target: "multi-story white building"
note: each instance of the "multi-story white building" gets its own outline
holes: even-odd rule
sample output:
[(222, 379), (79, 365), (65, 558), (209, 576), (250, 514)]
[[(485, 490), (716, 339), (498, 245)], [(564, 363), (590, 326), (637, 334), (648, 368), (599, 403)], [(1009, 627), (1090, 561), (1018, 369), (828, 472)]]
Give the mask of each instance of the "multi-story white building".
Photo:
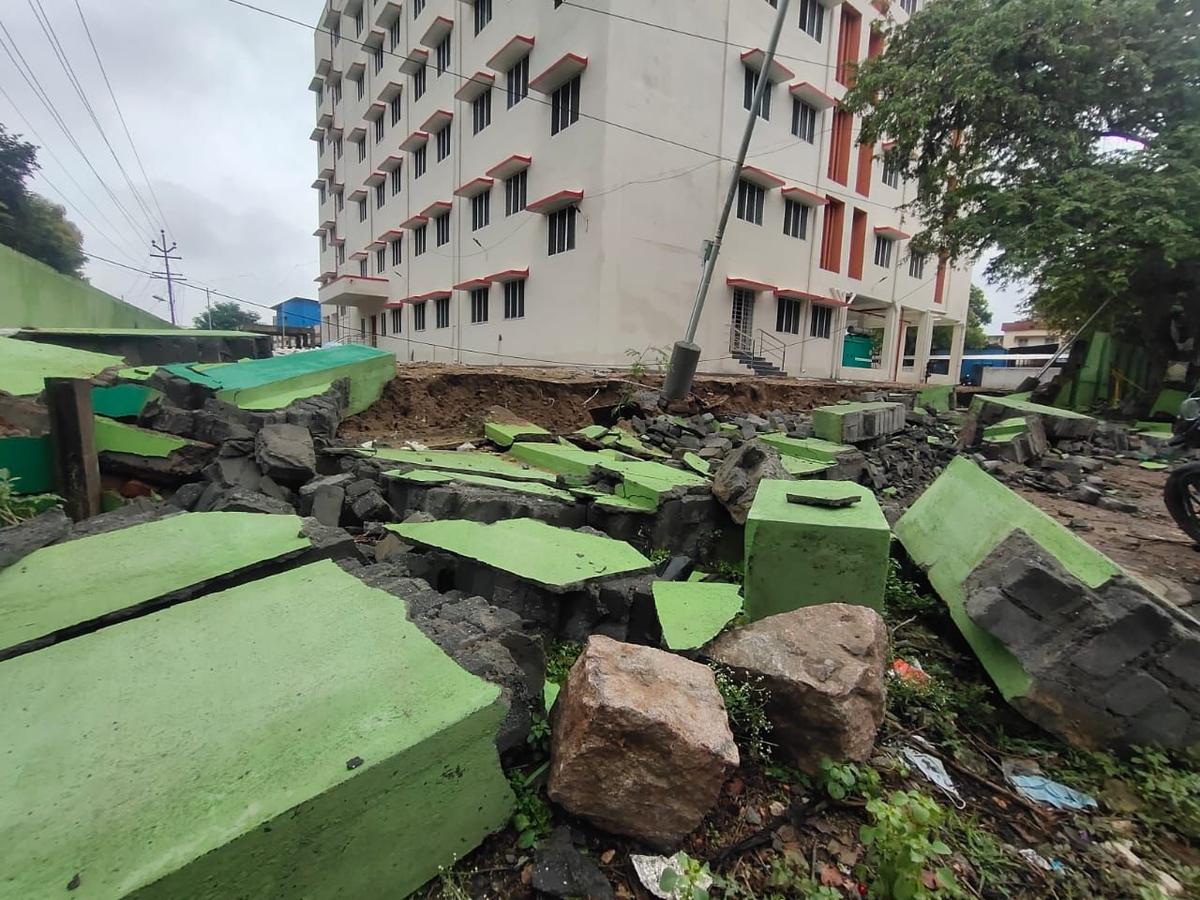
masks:
[(884, 15), (906, 18), (917, 0), (871, 5), (829, 0), (793, 0), (774, 64), (762, 73), (776, 0), (403, 0), (326, 0), (316, 37), (317, 128), (321, 304), (326, 340), (364, 340), (395, 351), (400, 359), (491, 364), (537, 362), (628, 365), (629, 352), (669, 346), (682, 336), (698, 281), (703, 242), (713, 235), (757, 77), (771, 79), (697, 336), (704, 371), (747, 372), (740, 358), (754, 353), (794, 375), (917, 381), (924, 373), (934, 326), (954, 327), (955, 358), (961, 353), (970, 271), (909, 252), (908, 235), (918, 229), (897, 210), (912, 190), (881, 163), (881, 146), (856, 146), (858, 122), (838, 106), (858, 61), (883, 49), (872, 25)]

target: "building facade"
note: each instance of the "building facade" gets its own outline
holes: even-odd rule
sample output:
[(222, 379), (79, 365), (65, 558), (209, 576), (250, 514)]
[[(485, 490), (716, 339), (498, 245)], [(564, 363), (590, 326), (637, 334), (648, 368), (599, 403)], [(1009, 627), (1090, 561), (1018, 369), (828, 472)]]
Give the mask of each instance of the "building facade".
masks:
[(770, 80), (697, 336), (704, 371), (746, 372), (744, 359), (754, 354), (795, 376), (917, 381), (923, 377), (934, 327), (952, 327), (957, 357), (965, 331), (970, 270), (910, 253), (908, 237), (918, 229), (897, 210), (912, 190), (882, 163), (883, 146), (857, 146), (858, 121), (838, 107), (859, 61), (884, 49), (872, 25), (886, 14), (903, 20), (917, 3), (867, 5), (833, 0), (793, 0), (774, 64), (764, 73), (764, 51), (777, 10), (771, 0), (715, 0), (702, 4), (655, 0), (326, 0), (315, 39), (316, 129), (322, 319), (325, 340), (366, 341), (396, 352), (399, 359), (494, 364), (624, 365), (682, 337), (696, 290), (704, 242), (713, 236), (757, 78)]
[(1001, 344), (1007, 350), (1017, 350), (1021, 348), (1042, 346), (1050, 344), (1057, 344), (1060, 340), (1058, 334), (1041, 323), (1033, 320), (1024, 320), (1013, 322), (1006, 322), (1001, 324)]

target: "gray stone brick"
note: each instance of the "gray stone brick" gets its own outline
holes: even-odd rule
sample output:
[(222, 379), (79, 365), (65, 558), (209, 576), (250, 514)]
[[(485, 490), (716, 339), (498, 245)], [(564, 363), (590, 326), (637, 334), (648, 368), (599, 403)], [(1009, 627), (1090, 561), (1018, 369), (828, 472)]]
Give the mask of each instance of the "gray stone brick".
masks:
[(1148, 744), (1175, 747), (1182, 746), (1184, 739), (1192, 725), (1192, 717), (1184, 709), (1168, 700), (1164, 700), (1142, 712), (1137, 718), (1127, 733), (1128, 742), (1133, 745)]
[(1195, 689), (1200, 690), (1200, 640), (1193, 636), (1189, 636), (1164, 656), (1160, 664), (1163, 669), (1186, 684)]
[(1126, 664), (1149, 650), (1170, 632), (1170, 624), (1163, 612), (1148, 603), (1120, 619), (1109, 628), (1089, 642), (1075, 657), (1074, 664), (1092, 676), (1106, 678), (1114, 674)]
[(1135, 716), (1167, 695), (1167, 687), (1144, 672), (1133, 672), (1121, 679), (1114, 688), (1107, 692), (1105, 699), (1108, 709), (1120, 716)]

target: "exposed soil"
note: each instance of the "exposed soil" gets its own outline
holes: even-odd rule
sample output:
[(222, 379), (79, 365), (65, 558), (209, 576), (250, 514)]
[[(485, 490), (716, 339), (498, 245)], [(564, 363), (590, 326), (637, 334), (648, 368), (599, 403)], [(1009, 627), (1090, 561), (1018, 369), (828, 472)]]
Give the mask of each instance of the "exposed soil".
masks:
[(1164, 506), (1162, 494), (1168, 470), (1151, 471), (1139, 468), (1135, 461), (1125, 460), (1107, 467), (1100, 472), (1107, 486), (1116, 489), (1119, 498), (1136, 503), (1140, 512), (1133, 514), (1111, 511), (1065, 499), (1061, 496), (1021, 488), (1018, 493), (1063, 523), (1087, 524), (1088, 528), (1075, 531), (1082, 538), (1180, 606), (1200, 601), (1200, 553), (1174, 523)]
[[(595, 423), (595, 415), (602, 415), (638, 390), (658, 387), (662, 377), (648, 375), (634, 381), (624, 372), (583, 372), (567, 370), (506, 367), (471, 367), (431, 364), (398, 366), (398, 374), (371, 409), (344, 422), (339, 435), (350, 440), (378, 439), (387, 442), (415, 440), (431, 445), (450, 444), (478, 438), (482, 434), (484, 417), (492, 406), (501, 406), (526, 419), (556, 432), (569, 431)], [(752, 413), (773, 410), (802, 410), (844, 399), (857, 399), (865, 390), (876, 390), (886, 386), (790, 379), (766, 379), (755, 376), (700, 376), (694, 382), (691, 407), (698, 411)]]

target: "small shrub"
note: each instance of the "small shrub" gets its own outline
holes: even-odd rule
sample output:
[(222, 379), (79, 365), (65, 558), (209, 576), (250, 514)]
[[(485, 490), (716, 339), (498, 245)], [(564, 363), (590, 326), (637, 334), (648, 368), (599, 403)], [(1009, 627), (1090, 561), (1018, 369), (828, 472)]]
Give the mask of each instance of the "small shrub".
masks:
[(583, 650), (583, 643), (567, 641), (552, 641), (546, 651), (546, 679), (556, 684), (563, 684), (570, 669)]
[(878, 797), (882, 788), (880, 776), (876, 770), (869, 766), (850, 763), (836, 763), (826, 757), (822, 760), (817, 779), (818, 786), (833, 800), (840, 801), (853, 796), (857, 796), (866, 799)]
[(917, 584), (905, 578), (897, 561), (890, 559), (885, 590), (885, 607), (889, 618), (896, 621), (913, 617), (921, 618), (941, 614), (944, 609), (938, 599), (922, 593)]
[(509, 776), (509, 781), (516, 799), (511, 823), (518, 836), (517, 846), (522, 849), (530, 849), (548, 835), (551, 829), (552, 817), (550, 808), (540, 789), (533, 787), (532, 783), (540, 773), (540, 769), (527, 779), (515, 773)]
[(768, 740), (772, 727), (766, 711), (770, 693), (762, 685), (762, 677), (740, 679), (727, 667), (715, 663), (712, 667), (717, 686), (725, 705), (731, 728), (738, 743), (753, 759), (764, 763), (770, 761), (772, 746)]
[(0, 525), (15, 525), (21, 521), (21, 516), (17, 512), (15, 499), (16, 493), (14, 485), (18, 479), (12, 475), (8, 469), (0, 469)]
[(673, 860), (681, 871), (677, 872), (672, 868), (665, 869), (660, 877), (659, 890), (679, 900), (709, 900), (710, 896), (706, 886), (712, 883), (708, 865), (691, 857), (686, 853), (681, 851), (674, 856)]
[[(860, 827), (860, 839), (866, 848), (867, 856), (859, 877), (868, 883), (871, 896), (899, 900), (931, 900), (936, 897), (965, 897), (950, 869), (938, 863), (952, 852), (938, 836), (945, 820), (944, 810), (931, 798), (918, 792), (896, 791), (888, 797), (869, 800), (866, 807), (872, 823)], [(926, 885), (926, 872), (934, 872), (937, 880), (937, 892)]]

